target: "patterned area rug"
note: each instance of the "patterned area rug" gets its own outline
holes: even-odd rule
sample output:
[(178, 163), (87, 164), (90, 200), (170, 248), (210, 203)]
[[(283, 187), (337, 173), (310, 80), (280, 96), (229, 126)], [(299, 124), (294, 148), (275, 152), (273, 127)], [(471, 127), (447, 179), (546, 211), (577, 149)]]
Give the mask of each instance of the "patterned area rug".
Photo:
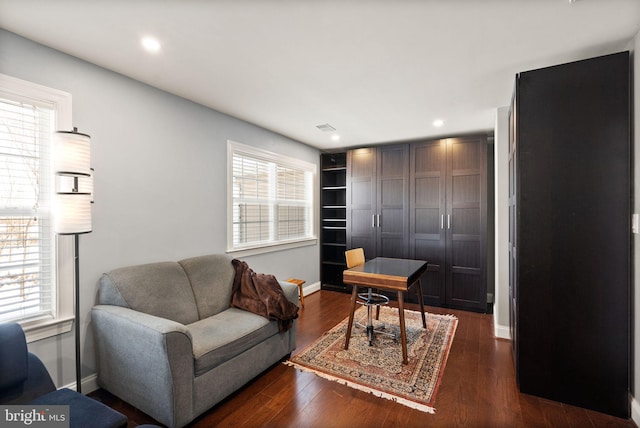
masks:
[(366, 330), (355, 326), (355, 321), (366, 324), (367, 312), (365, 306), (356, 310), (349, 349), (344, 351), (345, 335), (348, 317), (306, 348), (284, 363), (306, 371), (309, 371), (321, 376), (425, 412), (435, 413), (434, 404), (437, 390), (441, 380), (458, 321), (456, 317), (449, 315), (426, 314), (427, 330), (423, 329), (420, 312), (405, 310), (408, 357), (408, 365), (402, 365), (402, 351), (399, 328), (398, 309), (384, 306), (381, 308), (379, 321), (374, 321), (374, 326), (385, 325), (385, 330), (394, 333), (398, 340), (378, 333), (375, 337), (373, 346), (369, 346)]

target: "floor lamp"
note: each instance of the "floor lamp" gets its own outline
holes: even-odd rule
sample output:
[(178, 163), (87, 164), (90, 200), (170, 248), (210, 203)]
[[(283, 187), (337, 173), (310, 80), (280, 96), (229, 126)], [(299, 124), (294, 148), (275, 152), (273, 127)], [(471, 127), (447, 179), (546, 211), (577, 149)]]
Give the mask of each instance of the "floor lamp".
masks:
[(93, 200), (93, 175), (90, 166), (90, 135), (78, 133), (76, 127), (71, 131), (59, 131), (55, 133), (53, 151), (53, 162), (56, 178), (56, 196), (54, 200), (54, 222), (55, 232), (59, 235), (74, 235), (74, 275), (75, 287), (74, 291), (75, 305), (75, 345), (76, 367), (76, 391), (81, 392), (80, 320), (80, 302), (79, 295), (80, 291), (79, 272), (79, 235), (92, 232), (91, 204)]

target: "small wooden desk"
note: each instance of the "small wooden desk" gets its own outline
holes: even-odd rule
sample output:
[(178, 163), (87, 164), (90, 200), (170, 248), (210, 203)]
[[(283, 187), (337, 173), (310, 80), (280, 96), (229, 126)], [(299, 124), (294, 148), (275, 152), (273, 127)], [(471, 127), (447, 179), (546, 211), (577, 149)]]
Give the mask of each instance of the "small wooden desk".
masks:
[(419, 287), (419, 300), (422, 316), (423, 328), (426, 328), (426, 320), (420, 279), (427, 269), (427, 261), (378, 257), (368, 261), (361, 265), (343, 271), (343, 282), (352, 285), (351, 308), (345, 342), (345, 349), (348, 349), (351, 333), (358, 291), (358, 287), (370, 287), (390, 291), (396, 291), (398, 298), (403, 364), (408, 364), (404, 310), (404, 298), (403, 293), (408, 291), (416, 282)]

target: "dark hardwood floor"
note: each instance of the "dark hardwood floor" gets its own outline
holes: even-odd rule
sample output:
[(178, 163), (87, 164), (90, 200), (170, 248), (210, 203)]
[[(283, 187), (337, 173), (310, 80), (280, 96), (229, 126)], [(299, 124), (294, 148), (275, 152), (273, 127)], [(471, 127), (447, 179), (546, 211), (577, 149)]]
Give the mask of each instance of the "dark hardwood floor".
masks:
[[(635, 427), (634, 422), (519, 393), (516, 384), (510, 342), (493, 338), (493, 316), (455, 310), (427, 307), (428, 311), (435, 313), (452, 313), (460, 319), (435, 403), (436, 415), (423, 413), (404, 406), (295, 369), (278, 363), (192, 423), (192, 427), (423, 427)], [(305, 308), (300, 311), (298, 328), (297, 351), (302, 349), (348, 315), (350, 295), (327, 291), (321, 291), (305, 297)], [(156, 421), (102, 389), (89, 394), (129, 417), (129, 427)], [(407, 304), (408, 309), (418, 309), (416, 305)]]

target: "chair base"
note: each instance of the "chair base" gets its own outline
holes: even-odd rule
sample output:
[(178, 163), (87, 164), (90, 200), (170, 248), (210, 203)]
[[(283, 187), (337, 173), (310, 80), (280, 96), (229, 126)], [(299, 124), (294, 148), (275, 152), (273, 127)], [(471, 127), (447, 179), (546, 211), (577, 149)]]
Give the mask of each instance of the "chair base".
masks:
[(367, 306), (367, 313), (368, 321), (366, 326), (356, 321), (356, 327), (365, 328), (366, 330), (369, 343), (369, 346), (373, 346), (374, 337), (376, 333), (386, 335), (392, 337), (396, 342), (398, 337), (394, 334), (383, 330), (387, 328), (385, 323), (377, 327), (373, 324), (372, 308), (375, 306), (377, 310), (376, 317), (377, 321), (379, 313), (379, 308), (381, 305), (385, 305), (389, 303), (389, 298), (383, 294), (373, 293), (371, 288), (369, 288), (367, 293), (361, 293), (356, 296), (360, 299), (359, 303)]

